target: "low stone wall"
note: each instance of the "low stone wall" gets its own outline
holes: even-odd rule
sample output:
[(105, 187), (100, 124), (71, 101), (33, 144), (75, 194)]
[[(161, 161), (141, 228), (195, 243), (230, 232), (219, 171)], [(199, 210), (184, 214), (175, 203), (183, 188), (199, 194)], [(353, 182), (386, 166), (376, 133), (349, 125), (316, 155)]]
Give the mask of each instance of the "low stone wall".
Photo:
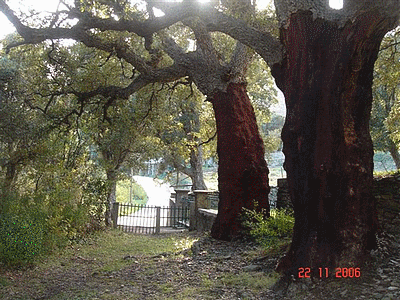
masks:
[[(398, 233), (400, 228), (400, 173), (396, 173), (398, 174), (382, 177), (374, 177), (374, 194), (376, 198), (377, 208), (378, 212), (378, 216), (380, 227), (383, 231), (390, 233)], [(385, 219), (393, 220), (393, 224), (387, 224), (381, 221)]]
[[(377, 200), (377, 204), (378, 216), (381, 222), (382, 218), (387, 218), (391, 219), (395, 218), (398, 225), (398, 228), (384, 228), (385, 224), (380, 223), (385, 231), (398, 231), (400, 227), (400, 173), (394, 175), (390, 175), (383, 177), (374, 177), (374, 182), (373, 193)], [(286, 179), (278, 179), (278, 187), (277, 204), (277, 208), (292, 208), (292, 203), (291, 203)]]
[[(207, 196), (207, 201), (208, 199), (210, 209), (213, 209), (218, 210), (219, 196), (219, 191), (211, 191), (213, 192), (209, 192)], [(277, 203), (277, 199), (278, 187), (271, 187), (271, 191), (269, 197), (270, 206), (272, 207), (276, 207)], [(195, 201), (195, 196), (193, 193), (188, 195), (189, 202), (190, 201)]]
[[(207, 199), (209, 203), (209, 207), (212, 209), (218, 209), (219, 197), (219, 191), (212, 191), (207, 194)], [(188, 198), (189, 201), (195, 201), (195, 197), (194, 193), (189, 193)]]
[(217, 210), (218, 209), (219, 197), (219, 191), (213, 191), (207, 195), (207, 197), (210, 203), (210, 208), (213, 209)]
[[(374, 177), (374, 194), (377, 200), (378, 218), (379, 216), (380, 221), (384, 218), (388, 218), (396, 220), (397, 228), (385, 228), (386, 224), (381, 224), (382, 229), (389, 232), (398, 231), (400, 227), (400, 172), (399, 174), (383, 177)], [(190, 222), (196, 222), (195, 230), (205, 231), (210, 230), (217, 215), (219, 191), (213, 191), (207, 193), (207, 208), (199, 208), (196, 214), (194, 209), (195, 195), (189, 193), (188, 198), (193, 204), (193, 212), (190, 213), (194, 216), (197, 216), (196, 219)], [(283, 179), (278, 179), (278, 187), (271, 187), (270, 202), (271, 207), (282, 208), (293, 208), (288, 191), (287, 181), (284, 177)]]
[(287, 178), (277, 179), (278, 186), (277, 199), (276, 204), (276, 208), (279, 209), (288, 208), (293, 209), (293, 206), (290, 197), (288, 189)]
[(218, 211), (214, 209), (204, 209), (200, 208), (199, 210), (198, 208), (197, 228), (198, 231), (210, 231), (215, 220), (217, 216)]

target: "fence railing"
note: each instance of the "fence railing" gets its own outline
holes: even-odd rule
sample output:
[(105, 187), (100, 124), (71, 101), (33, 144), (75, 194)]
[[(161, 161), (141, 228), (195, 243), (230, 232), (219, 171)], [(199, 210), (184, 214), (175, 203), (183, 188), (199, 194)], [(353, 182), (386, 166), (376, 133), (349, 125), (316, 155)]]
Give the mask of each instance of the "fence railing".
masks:
[(190, 211), (188, 207), (169, 207), (147, 206), (131, 204), (114, 203), (112, 215), (114, 227), (116, 228), (120, 228), (124, 231), (138, 233), (160, 233), (162, 227), (182, 228), (189, 227)]

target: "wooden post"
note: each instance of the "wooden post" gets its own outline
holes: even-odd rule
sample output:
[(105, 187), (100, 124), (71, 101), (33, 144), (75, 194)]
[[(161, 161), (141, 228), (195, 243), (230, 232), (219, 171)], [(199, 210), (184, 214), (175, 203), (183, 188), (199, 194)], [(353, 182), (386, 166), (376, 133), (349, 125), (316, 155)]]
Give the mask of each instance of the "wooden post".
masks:
[(156, 234), (159, 234), (160, 232), (160, 223), (161, 211), (161, 207), (156, 207)]
[(119, 203), (118, 202), (114, 202), (112, 208), (111, 216), (113, 224), (113, 228), (117, 228), (117, 223), (119, 207)]

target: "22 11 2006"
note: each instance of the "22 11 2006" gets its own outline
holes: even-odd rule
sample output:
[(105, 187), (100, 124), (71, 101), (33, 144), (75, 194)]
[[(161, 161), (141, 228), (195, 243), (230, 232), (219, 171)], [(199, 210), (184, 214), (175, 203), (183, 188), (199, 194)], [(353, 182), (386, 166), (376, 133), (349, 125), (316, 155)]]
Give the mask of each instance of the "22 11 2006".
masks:
[[(345, 267), (342, 268), (340, 267), (336, 268), (335, 268), (334, 272), (336, 278), (357, 278), (361, 276), (361, 272), (359, 267), (354, 268), (352, 267), (347, 268)], [(310, 278), (311, 268), (307, 267), (300, 267), (299, 270), (298, 274), (298, 278)], [(318, 272), (315, 273), (321, 278), (325, 277), (326, 278), (330, 276), (329, 272), (329, 268), (318, 268)]]

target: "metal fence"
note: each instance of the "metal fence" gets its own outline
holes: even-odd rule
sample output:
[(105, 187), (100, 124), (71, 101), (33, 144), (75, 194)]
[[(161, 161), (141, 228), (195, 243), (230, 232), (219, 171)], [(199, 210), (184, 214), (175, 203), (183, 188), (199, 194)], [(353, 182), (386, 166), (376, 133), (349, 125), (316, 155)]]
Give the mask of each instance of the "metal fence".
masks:
[(142, 233), (160, 233), (162, 228), (170, 227), (171, 228), (185, 228), (189, 227), (190, 211), (188, 207), (168, 207), (146, 206), (130, 204), (114, 203), (112, 213), (114, 226), (127, 232)]

